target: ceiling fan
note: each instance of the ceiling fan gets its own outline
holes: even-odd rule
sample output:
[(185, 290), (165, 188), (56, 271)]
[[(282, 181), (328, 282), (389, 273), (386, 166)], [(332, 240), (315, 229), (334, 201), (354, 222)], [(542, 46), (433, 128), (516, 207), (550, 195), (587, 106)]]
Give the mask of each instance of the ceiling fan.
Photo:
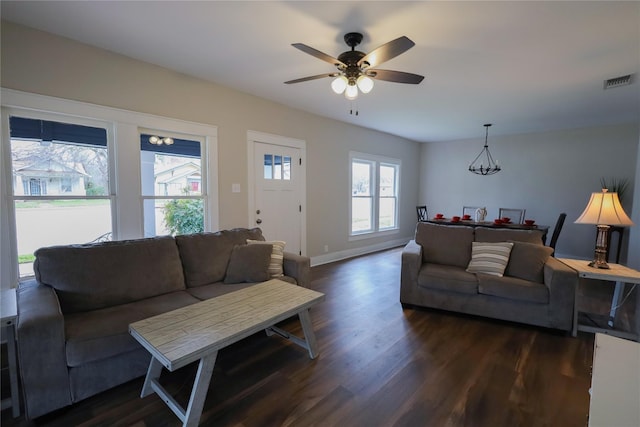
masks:
[(298, 83), (328, 77), (335, 78), (331, 85), (335, 93), (340, 94), (344, 92), (347, 99), (352, 100), (358, 97), (358, 89), (364, 93), (368, 93), (373, 87), (373, 79), (406, 84), (419, 84), (425, 77), (420, 75), (398, 71), (378, 69), (373, 68), (403, 53), (416, 44), (404, 35), (385, 44), (366, 54), (354, 48), (362, 42), (363, 34), (355, 32), (351, 32), (344, 35), (345, 42), (352, 50), (341, 53), (337, 59), (302, 43), (294, 43), (292, 46), (317, 58), (332, 64), (337, 68), (337, 72), (327, 73), (305, 77), (284, 82), (286, 84)]

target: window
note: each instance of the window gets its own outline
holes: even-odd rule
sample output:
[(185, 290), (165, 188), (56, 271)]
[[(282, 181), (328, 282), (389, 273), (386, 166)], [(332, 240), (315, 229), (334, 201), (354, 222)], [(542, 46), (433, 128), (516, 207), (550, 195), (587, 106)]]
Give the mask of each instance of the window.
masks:
[(360, 153), (350, 153), (351, 177), (350, 232), (351, 236), (375, 233), (398, 229), (397, 216), (400, 160), (384, 158)]
[(111, 209), (111, 200), (109, 196), (109, 158), (106, 129), (102, 127), (16, 116), (11, 116), (9, 120), (12, 186), (11, 196), (14, 208), (19, 277), (33, 276), (34, 251), (43, 246), (76, 243), (86, 243), (111, 235), (112, 230)]
[[(97, 105), (2, 89), (1, 122), (8, 126), (0, 126), (0, 224), (0, 283), (4, 286), (15, 286), (22, 278), (33, 275), (32, 265), (34, 249), (46, 246), (144, 237), (148, 221), (155, 222), (155, 199), (199, 199), (199, 212), (204, 213), (205, 230), (218, 230), (217, 130), (216, 126), (104, 107)], [(176, 156), (202, 163), (199, 171), (187, 175), (182, 185), (167, 184), (157, 196), (161, 184), (154, 182), (155, 154), (162, 156)], [(169, 136), (177, 139), (170, 150), (158, 147), (150, 156), (150, 187), (141, 193), (141, 163), (142, 147), (134, 142), (140, 139), (140, 129), (164, 129)], [(181, 147), (180, 138), (192, 141), (185, 147)], [(188, 195), (172, 196), (186, 189)], [(194, 216), (202, 221), (202, 214)]]
[[(144, 232), (145, 238), (160, 235), (190, 234), (204, 231), (204, 204), (205, 198), (202, 191), (201, 141), (181, 138), (172, 138), (143, 132), (140, 136), (141, 158), (141, 182), (144, 207)], [(161, 144), (156, 141), (169, 141)]]
[(291, 157), (289, 156), (274, 155), (270, 154), (264, 154), (264, 179), (271, 180), (291, 180)]

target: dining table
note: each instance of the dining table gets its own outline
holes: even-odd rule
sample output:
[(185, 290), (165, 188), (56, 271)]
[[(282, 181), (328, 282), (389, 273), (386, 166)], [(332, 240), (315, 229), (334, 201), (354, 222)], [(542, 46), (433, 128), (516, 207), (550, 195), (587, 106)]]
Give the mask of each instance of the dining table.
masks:
[(535, 224), (531, 225), (512, 223), (505, 223), (497, 224), (492, 221), (483, 221), (467, 220), (461, 219), (457, 221), (454, 221), (450, 218), (441, 218), (443, 219), (433, 218), (423, 222), (426, 222), (435, 224), (474, 227), (484, 227), (496, 229), (506, 229), (529, 230), (540, 230), (543, 244), (546, 244), (547, 235), (550, 227), (547, 225), (539, 225)]

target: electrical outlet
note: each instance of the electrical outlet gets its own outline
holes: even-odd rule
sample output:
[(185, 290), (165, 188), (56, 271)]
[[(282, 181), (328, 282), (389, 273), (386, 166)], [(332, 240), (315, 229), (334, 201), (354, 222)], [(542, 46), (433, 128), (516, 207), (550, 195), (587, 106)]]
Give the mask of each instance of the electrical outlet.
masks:
[(324, 245), (324, 251), (325, 253), (329, 251), (329, 249), (328, 245)]

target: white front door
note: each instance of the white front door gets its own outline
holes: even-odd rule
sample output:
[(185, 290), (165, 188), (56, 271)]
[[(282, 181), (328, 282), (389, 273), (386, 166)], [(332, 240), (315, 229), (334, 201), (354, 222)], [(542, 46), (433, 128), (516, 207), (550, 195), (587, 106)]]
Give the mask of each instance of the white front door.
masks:
[[(250, 202), (250, 221), (256, 226), (261, 228), (264, 236), (268, 240), (281, 240), (286, 242), (285, 251), (298, 254), (304, 253), (303, 248), (303, 207), (304, 203), (303, 192), (304, 179), (303, 175), (301, 147), (282, 145), (271, 143), (276, 141), (264, 142), (250, 138), (249, 143), (253, 149), (253, 193)], [(285, 143), (288, 138), (282, 138)]]

